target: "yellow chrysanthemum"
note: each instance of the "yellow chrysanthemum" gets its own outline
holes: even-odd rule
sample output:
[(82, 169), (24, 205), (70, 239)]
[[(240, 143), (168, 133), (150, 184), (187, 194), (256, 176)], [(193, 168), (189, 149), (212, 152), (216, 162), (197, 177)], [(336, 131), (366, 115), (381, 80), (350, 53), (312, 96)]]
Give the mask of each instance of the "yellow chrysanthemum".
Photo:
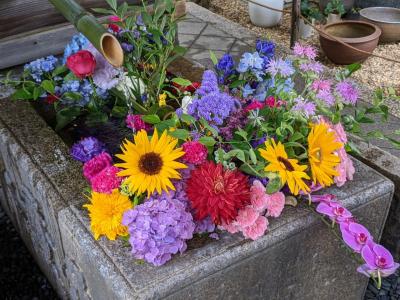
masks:
[(132, 207), (132, 204), (128, 197), (122, 194), (116, 189), (110, 194), (92, 192), (91, 199), (91, 203), (83, 206), (88, 209), (91, 222), (91, 229), (94, 235), (95, 239), (98, 239), (100, 235), (105, 235), (108, 239), (113, 240), (118, 236), (125, 236), (128, 234), (127, 227), (121, 224), (123, 213)]
[(320, 123), (318, 124), (313, 124), (310, 132), (308, 136), (308, 153), (312, 176), (314, 183), (318, 183), (324, 187), (329, 186), (334, 182), (334, 177), (339, 175), (335, 167), (340, 163), (340, 159), (335, 152), (344, 146), (342, 143), (336, 141), (336, 139), (334, 131), (329, 131), (328, 125), (324, 123)]
[(187, 166), (175, 160), (184, 155), (182, 148), (175, 148), (179, 140), (169, 136), (165, 130), (159, 139), (159, 137), (156, 129), (150, 141), (145, 130), (140, 130), (134, 137), (134, 143), (126, 140), (121, 148), (123, 153), (115, 155), (124, 162), (115, 165), (125, 170), (118, 172), (118, 176), (128, 177), (124, 182), (129, 186), (130, 192), (140, 194), (147, 192), (148, 196), (155, 191), (160, 193), (169, 189), (176, 190), (169, 179), (180, 179), (181, 177), (177, 169), (187, 168)]
[(270, 139), (269, 141), (265, 142), (266, 149), (261, 149), (259, 150), (262, 157), (270, 163), (265, 167), (265, 171), (278, 173), (280, 177), (283, 184), (287, 183), (290, 190), (293, 195), (298, 195), (300, 191), (309, 192), (310, 190), (306, 183), (305, 184), (304, 179), (310, 179), (308, 175), (304, 172), (307, 168), (307, 166), (298, 164), (298, 160), (294, 159), (289, 159), (284, 147), (279, 141), (277, 145), (274, 140)]

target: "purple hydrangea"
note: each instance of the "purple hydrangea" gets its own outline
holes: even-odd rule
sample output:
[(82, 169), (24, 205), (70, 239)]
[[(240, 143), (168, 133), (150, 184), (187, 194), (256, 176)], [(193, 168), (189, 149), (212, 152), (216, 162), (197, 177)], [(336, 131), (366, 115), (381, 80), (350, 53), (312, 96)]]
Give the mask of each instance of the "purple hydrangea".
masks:
[(129, 240), (132, 247), (132, 253), (135, 258), (142, 259), (156, 266), (161, 266), (171, 259), (173, 254), (182, 253), (187, 249), (186, 240), (191, 239), (195, 228), (192, 215), (186, 209), (185, 204), (165, 193), (160, 196), (154, 196), (144, 203), (126, 212), (123, 217), (122, 224), (128, 227), (130, 238)]
[(273, 76), (275, 76), (279, 75), (283, 77), (288, 77), (294, 74), (295, 72), (291, 61), (289, 60), (284, 60), (281, 58), (277, 58), (279, 59), (271, 59), (267, 67), (267, 71)]
[(352, 105), (356, 104), (357, 101), (359, 96), (359, 92), (357, 87), (353, 83), (348, 80), (343, 80), (345, 81), (339, 82), (336, 86), (336, 90), (343, 99), (343, 102), (347, 104), (352, 104)]
[(76, 160), (80, 161), (84, 163), (88, 161), (94, 157), (106, 151), (105, 145), (97, 139), (93, 137), (87, 137), (76, 143), (71, 147), (71, 151), (70, 152), (72, 157)]

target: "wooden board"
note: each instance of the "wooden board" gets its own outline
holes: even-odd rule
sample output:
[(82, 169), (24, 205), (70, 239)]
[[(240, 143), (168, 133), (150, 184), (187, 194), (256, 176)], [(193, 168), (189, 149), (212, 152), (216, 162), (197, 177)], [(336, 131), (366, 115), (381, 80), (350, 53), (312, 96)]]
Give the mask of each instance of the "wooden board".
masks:
[[(74, 27), (68, 23), (63, 23), (56, 25), (41, 27), (34, 30), (27, 31), (0, 39), (0, 70), (25, 63), (44, 56), (61, 54), (73, 35), (77, 32)], [(181, 16), (185, 14), (185, 0), (178, 0), (176, 6), (176, 11), (178, 16)], [(3, 1), (10, 1), (8, 0), (1, 0), (0, 8)], [(3, 27), (2, 22), (1, 23), (0, 29)], [(100, 17), (100, 21), (105, 19)], [(38, 2), (37, 0), (31, 2)]]

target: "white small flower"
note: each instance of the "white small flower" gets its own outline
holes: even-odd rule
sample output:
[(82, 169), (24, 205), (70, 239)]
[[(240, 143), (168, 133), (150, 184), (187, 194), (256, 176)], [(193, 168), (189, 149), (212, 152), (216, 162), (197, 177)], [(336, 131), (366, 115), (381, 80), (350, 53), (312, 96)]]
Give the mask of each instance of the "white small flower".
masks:
[(188, 108), (188, 106), (192, 103), (193, 99), (193, 97), (187, 95), (182, 98), (182, 105), (181, 105), (183, 113), (187, 114)]
[(146, 87), (142, 79), (126, 75), (129, 74), (125, 72), (122, 76), (120, 81), (118, 85), (116, 86), (117, 90), (118, 90), (124, 93), (125, 97), (128, 99), (134, 97), (135, 94), (138, 94), (143, 95), (146, 91)]

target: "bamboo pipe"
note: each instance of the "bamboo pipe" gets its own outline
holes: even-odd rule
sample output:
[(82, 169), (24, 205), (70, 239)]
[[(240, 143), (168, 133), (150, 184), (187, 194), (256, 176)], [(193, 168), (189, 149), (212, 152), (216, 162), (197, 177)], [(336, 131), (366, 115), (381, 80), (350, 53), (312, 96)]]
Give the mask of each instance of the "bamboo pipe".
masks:
[(109, 63), (116, 67), (122, 66), (124, 58), (123, 50), (118, 40), (111, 33), (107, 32), (103, 26), (97, 22), (96, 18), (73, 0), (48, 0), (69, 22), (75, 26), (77, 30), (87, 37), (88, 39), (93, 45), (106, 59)]

